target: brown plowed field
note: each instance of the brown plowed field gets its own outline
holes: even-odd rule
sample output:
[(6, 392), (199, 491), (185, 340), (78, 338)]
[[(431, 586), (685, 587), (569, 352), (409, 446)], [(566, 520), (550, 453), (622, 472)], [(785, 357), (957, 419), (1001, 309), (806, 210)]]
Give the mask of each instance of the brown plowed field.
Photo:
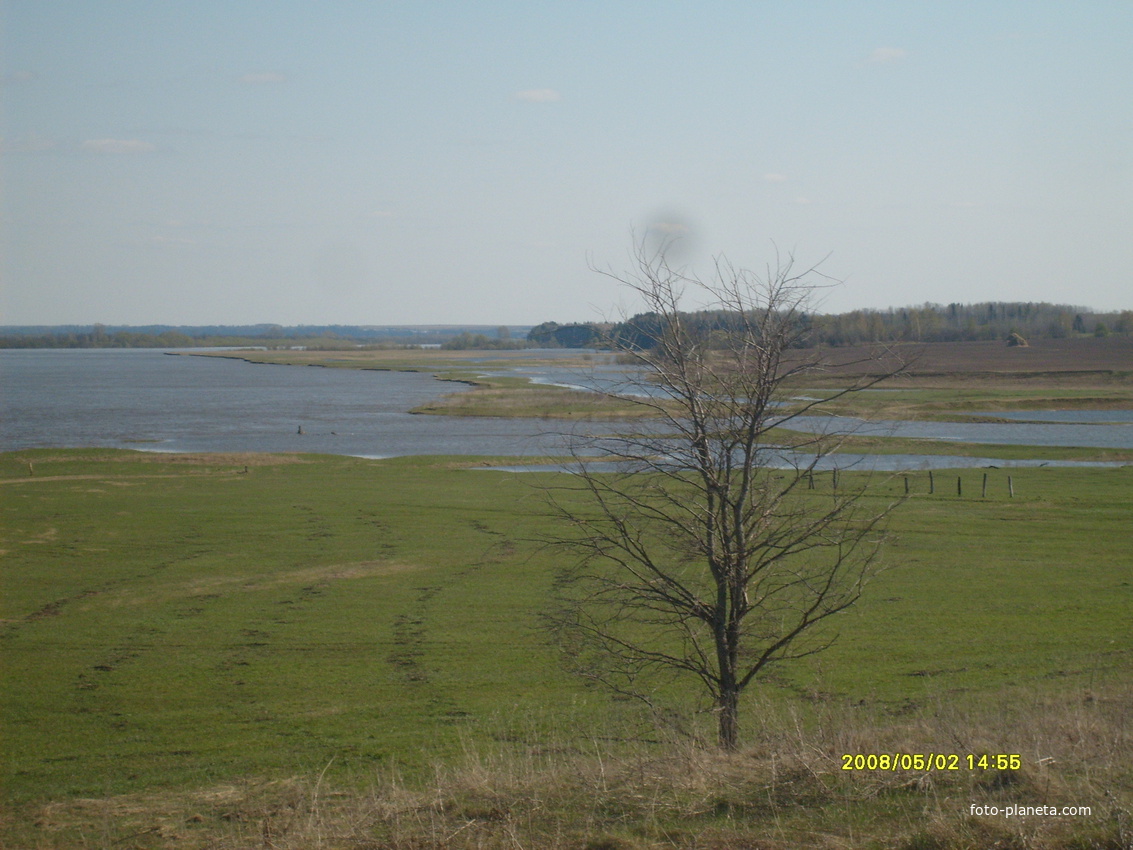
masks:
[[(986, 376), (1094, 372), (1127, 374), (1109, 376), (1115, 379), (1133, 379), (1133, 336), (1117, 335), (1103, 338), (1038, 339), (1025, 347), (1009, 347), (1002, 341), (987, 341), (913, 344), (899, 344), (892, 347), (894, 357), (882, 358), (882, 368), (897, 363), (898, 356), (909, 362), (907, 374), (920, 376), (969, 374)], [(872, 346), (848, 346), (824, 349), (825, 356), (832, 363), (861, 363), (858, 367), (846, 371), (878, 372), (877, 348)]]

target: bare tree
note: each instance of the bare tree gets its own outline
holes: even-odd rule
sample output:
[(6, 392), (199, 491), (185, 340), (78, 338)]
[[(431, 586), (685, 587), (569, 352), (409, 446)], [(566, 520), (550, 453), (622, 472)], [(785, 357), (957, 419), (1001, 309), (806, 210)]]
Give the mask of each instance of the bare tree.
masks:
[[(878, 565), (884, 521), (893, 504), (867, 495), (864, 482), (829, 475), (815, 488), (814, 477), (841, 441), (835, 434), (783, 430), (894, 373), (895, 367), (865, 369), (860, 361), (833, 366), (804, 345), (807, 329), (806, 311), (817, 289), (830, 281), (813, 266), (798, 272), (791, 257), (759, 276), (718, 259), (712, 280), (701, 280), (669, 266), (664, 249), (651, 253), (639, 246), (632, 274), (605, 273), (636, 292), (647, 309), (611, 342), (641, 369), (615, 392), (651, 415), (594, 438), (574, 437), (579, 473), (553, 500), (569, 531), (558, 541), (577, 554), (560, 578), (562, 606), (555, 621), (564, 648), (580, 672), (617, 690), (652, 701), (665, 676), (697, 682), (717, 714), (719, 744), (729, 750), (738, 746), (740, 695), (771, 665), (819, 652), (833, 641), (831, 630), (816, 628), (855, 602)], [(800, 396), (808, 377), (828, 377), (839, 368), (854, 375), (819, 398)], [(698, 295), (702, 312), (683, 312), (683, 300)]]

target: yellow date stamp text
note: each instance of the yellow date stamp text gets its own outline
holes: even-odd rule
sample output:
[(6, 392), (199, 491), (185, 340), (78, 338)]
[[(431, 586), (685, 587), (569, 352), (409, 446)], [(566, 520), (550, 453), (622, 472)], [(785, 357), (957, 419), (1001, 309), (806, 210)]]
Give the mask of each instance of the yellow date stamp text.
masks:
[(843, 754), (841, 770), (854, 771), (887, 771), (910, 770), (916, 771), (999, 770), (1021, 770), (1022, 758), (1020, 754), (998, 753), (968, 754), (946, 753), (895, 753)]

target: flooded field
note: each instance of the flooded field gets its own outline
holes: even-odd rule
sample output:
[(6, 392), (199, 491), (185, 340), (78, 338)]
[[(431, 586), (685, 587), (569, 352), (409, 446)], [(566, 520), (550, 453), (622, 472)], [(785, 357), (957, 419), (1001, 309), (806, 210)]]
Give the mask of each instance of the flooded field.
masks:
[[(375, 457), (434, 454), (531, 456), (562, 453), (571, 424), (543, 419), (412, 415), (407, 411), (460, 389), (460, 384), (439, 381), (427, 372), (268, 366), (230, 359), (166, 356), (159, 351), (109, 350), (0, 351), (3, 412), (0, 421), (0, 449), (96, 446), (175, 452), (308, 452)], [(792, 427), (815, 431), (832, 429), (860, 434), (988, 444), (1133, 448), (1133, 412), (1127, 410), (995, 412), (994, 416), (1021, 420), (1013, 423), (870, 421), (839, 417), (809, 417), (792, 420)], [(490, 373), (526, 377), (533, 382), (603, 392), (644, 393), (640, 383), (627, 380), (627, 370), (600, 358), (583, 368), (542, 364), (501, 369), (491, 359), (476, 364), (489, 366)], [(912, 454), (869, 461), (879, 469), (996, 464), (998, 459)], [(846, 454), (838, 463), (844, 467), (855, 462)]]

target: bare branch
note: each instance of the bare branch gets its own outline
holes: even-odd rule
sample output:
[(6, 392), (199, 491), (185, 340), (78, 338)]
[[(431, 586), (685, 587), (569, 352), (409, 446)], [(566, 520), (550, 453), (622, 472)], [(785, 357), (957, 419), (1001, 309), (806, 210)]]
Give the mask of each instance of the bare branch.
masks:
[[(805, 348), (809, 311), (816, 291), (832, 283), (816, 266), (798, 269), (792, 254), (779, 255), (762, 277), (716, 257), (713, 277), (705, 281), (669, 265), (663, 245), (652, 251), (639, 243), (630, 274), (599, 271), (635, 292), (647, 310), (617, 326), (609, 344), (637, 364), (621, 397), (651, 415), (614, 433), (579, 439), (574, 448), (579, 473), (573, 486), (558, 489), (554, 500), (567, 533), (554, 542), (577, 555), (560, 574), (561, 604), (556, 626), (564, 648), (582, 674), (656, 706), (658, 680), (690, 676), (711, 699), (718, 716), (721, 746), (737, 746), (739, 697), (767, 666), (822, 651), (834, 638), (821, 624), (857, 601), (879, 562), (884, 522), (893, 504), (869, 511), (862, 498), (868, 483), (819, 496), (802, 485), (845, 437), (839, 434), (786, 432), (782, 429), (896, 373), (892, 367), (861, 374), (861, 363), (835, 364)], [(849, 365), (854, 374), (822, 399), (799, 398), (800, 383), (811, 376), (827, 377)], [(618, 462), (619, 472), (598, 472), (588, 458)], [(685, 312), (682, 302), (695, 296), (700, 312)]]

